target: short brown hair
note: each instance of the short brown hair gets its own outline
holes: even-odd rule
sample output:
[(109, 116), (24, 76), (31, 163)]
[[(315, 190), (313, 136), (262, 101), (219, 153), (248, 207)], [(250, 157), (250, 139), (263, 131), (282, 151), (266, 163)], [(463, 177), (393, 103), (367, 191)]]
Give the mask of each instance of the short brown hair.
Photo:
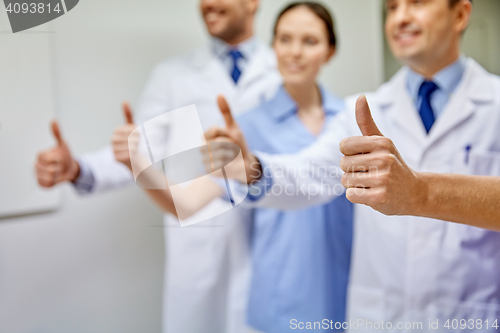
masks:
[(318, 17), (325, 23), (329, 37), (329, 45), (335, 47), (337, 43), (337, 40), (334, 28), (334, 22), (332, 17), (329, 11), (321, 4), (316, 2), (306, 1), (298, 1), (290, 4), (282, 10), (276, 19), (273, 32), (274, 32), (273, 36), (276, 36), (278, 23), (283, 15), (290, 10), (297, 7), (302, 6), (306, 7), (309, 9)]

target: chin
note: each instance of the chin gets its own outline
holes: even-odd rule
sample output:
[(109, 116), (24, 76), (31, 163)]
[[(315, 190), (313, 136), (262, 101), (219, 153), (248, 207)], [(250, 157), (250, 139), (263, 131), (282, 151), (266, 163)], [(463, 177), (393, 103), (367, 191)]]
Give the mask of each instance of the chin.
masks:
[(219, 37), (222, 33), (224, 29), (219, 25), (215, 25), (213, 26), (207, 26), (208, 31), (211, 36), (215, 37)]
[(285, 85), (290, 86), (288, 87), (302, 88), (306, 86), (308, 86), (308, 81), (307, 81), (303, 79), (289, 79), (291, 80), (286, 80), (284, 81)]
[(297, 74), (284, 74), (283, 76), (284, 82), (293, 85), (299, 85), (303, 83), (305, 81), (303, 75)]
[(224, 34), (225, 31), (227, 26), (227, 22), (225, 22), (222, 20), (221, 20), (216, 23), (212, 24), (206, 24), (207, 29), (210, 35), (214, 36), (215, 37), (219, 37)]
[(406, 47), (404, 48), (399, 48), (395, 50), (393, 48), (393, 52), (394, 57), (405, 64), (411, 61), (420, 56), (422, 52), (414, 47)]

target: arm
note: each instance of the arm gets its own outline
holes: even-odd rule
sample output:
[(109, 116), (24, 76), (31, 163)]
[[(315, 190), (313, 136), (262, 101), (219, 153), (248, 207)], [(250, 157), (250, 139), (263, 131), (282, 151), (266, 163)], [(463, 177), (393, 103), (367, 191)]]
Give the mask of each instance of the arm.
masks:
[(475, 226), (496, 231), (500, 231), (500, 177), (476, 176), (448, 174), (422, 173), (420, 175), (427, 189), (427, 195), (420, 207), (416, 207), (412, 215), (423, 216)]
[[(80, 195), (102, 192), (133, 183), (133, 177), (128, 168), (115, 160), (111, 147), (107, 146), (97, 151), (84, 154), (77, 159), (74, 158), (68, 145), (61, 135), (57, 122), (52, 122), (52, 133), (57, 141), (57, 145), (51, 149), (39, 152), (35, 166), (38, 183), (44, 187), (51, 187), (63, 182), (71, 182)], [(149, 118), (168, 111), (168, 103), (166, 93), (169, 89), (166, 79), (168, 75), (165, 65), (158, 65), (152, 73), (141, 97), (140, 106), (141, 123)]]
[(137, 148), (140, 140), (138, 136), (138, 131), (134, 131), (136, 127), (133, 122), (132, 113), (128, 104), (123, 105), (126, 124), (121, 126), (116, 129), (112, 138), (113, 153), (116, 160), (124, 165), (131, 171), (133, 170), (132, 163), (140, 170), (143, 170), (137, 180), (141, 187), (152, 200), (164, 211), (170, 213), (179, 218), (185, 219), (196, 213), (207, 205), (214, 199), (223, 196), (223, 191), (218, 184), (206, 178), (201, 178), (193, 180), (190, 186), (185, 188), (177, 186), (175, 188), (175, 195), (173, 195), (165, 175), (159, 170), (149, 166), (149, 159), (145, 158)]
[[(297, 209), (320, 204), (331, 200), (345, 191), (341, 183), (342, 171), (339, 167), (339, 162), (342, 156), (338, 148), (339, 140), (349, 135), (347, 123), (347, 111), (338, 115), (328, 123), (321, 138), (309, 147), (296, 154), (273, 155), (256, 152), (255, 155), (248, 150), (245, 139), (241, 130), (233, 118), (229, 108), (222, 97), (219, 97), (219, 106), (226, 122), (226, 128), (213, 127), (205, 133), (206, 141), (216, 141), (224, 138), (238, 145), (241, 149), (244, 161), (246, 173), (246, 179), (236, 179), (250, 184), (248, 198), (252, 206), (267, 207), (281, 209)], [(213, 162), (215, 170), (222, 167), (234, 158), (230, 151), (223, 145), (212, 149), (211, 155), (204, 155), (205, 162)]]
[(221, 197), (223, 193), (222, 189), (216, 184), (207, 179), (200, 179), (188, 187), (182, 190), (182, 192), (178, 189), (176, 192), (175, 202), (168, 185), (166, 189), (143, 189), (147, 194), (162, 210), (182, 219), (186, 219), (196, 213), (210, 203), (213, 199)]
[(500, 177), (489, 177), (448, 174), (422, 173), (416, 172), (407, 166), (392, 141), (382, 135), (373, 121), (366, 99), (362, 97), (357, 101), (356, 112), (357, 122), (364, 136), (344, 139), (340, 144), (340, 149), (345, 156), (341, 159), (341, 168), (346, 172), (342, 178), (342, 182), (347, 189), (347, 197), (351, 202), (367, 205), (380, 212), (387, 215), (412, 215), (439, 219), (454, 222), (500, 231)]

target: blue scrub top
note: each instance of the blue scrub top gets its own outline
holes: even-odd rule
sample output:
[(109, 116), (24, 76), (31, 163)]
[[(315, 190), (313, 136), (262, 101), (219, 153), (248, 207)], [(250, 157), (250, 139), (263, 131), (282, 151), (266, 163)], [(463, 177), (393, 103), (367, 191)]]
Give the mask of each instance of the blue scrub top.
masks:
[[(248, 324), (256, 329), (266, 333), (296, 332), (291, 327), (291, 320), (295, 318), (299, 322), (320, 322), (325, 319), (343, 323), (345, 315), (346, 292), (350, 262), (352, 238), (352, 205), (343, 195), (328, 204), (292, 211), (282, 211), (274, 209), (260, 208), (255, 210), (252, 244), (252, 257), (253, 273), (249, 301)], [(250, 149), (274, 154), (291, 153), (297, 152), (313, 143), (318, 138), (306, 128), (298, 117), (296, 103), (282, 86), (274, 98), (251, 111), (237, 118), (247, 140)], [(342, 100), (320, 88), (326, 120), (345, 108)], [(318, 329), (307, 332), (331, 331)]]

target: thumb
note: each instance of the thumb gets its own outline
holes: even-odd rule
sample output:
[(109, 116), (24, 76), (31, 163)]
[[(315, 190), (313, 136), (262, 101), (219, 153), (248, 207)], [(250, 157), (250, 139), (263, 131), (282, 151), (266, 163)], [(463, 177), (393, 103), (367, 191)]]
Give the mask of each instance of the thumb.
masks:
[(124, 102), (122, 105), (125, 118), (126, 122), (126, 124), (134, 124), (133, 117), (133, 115), (129, 104), (127, 103), (129, 102)]
[(225, 120), (226, 126), (228, 128), (235, 126), (235, 122), (228, 104), (225, 98), (221, 95), (219, 95), (218, 98), (218, 105), (221, 112)]
[(379, 136), (383, 136), (383, 135), (378, 128), (375, 123), (372, 117), (370, 109), (365, 95), (362, 95), (357, 99), (356, 104), (355, 112), (357, 124), (361, 131), (364, 136), (372, 136), (374, 135)]
[(58, 145), (63, 145), (64, 143), (57, 121), (54, 120), (51, 124), (52, 132), (56, 140)]

